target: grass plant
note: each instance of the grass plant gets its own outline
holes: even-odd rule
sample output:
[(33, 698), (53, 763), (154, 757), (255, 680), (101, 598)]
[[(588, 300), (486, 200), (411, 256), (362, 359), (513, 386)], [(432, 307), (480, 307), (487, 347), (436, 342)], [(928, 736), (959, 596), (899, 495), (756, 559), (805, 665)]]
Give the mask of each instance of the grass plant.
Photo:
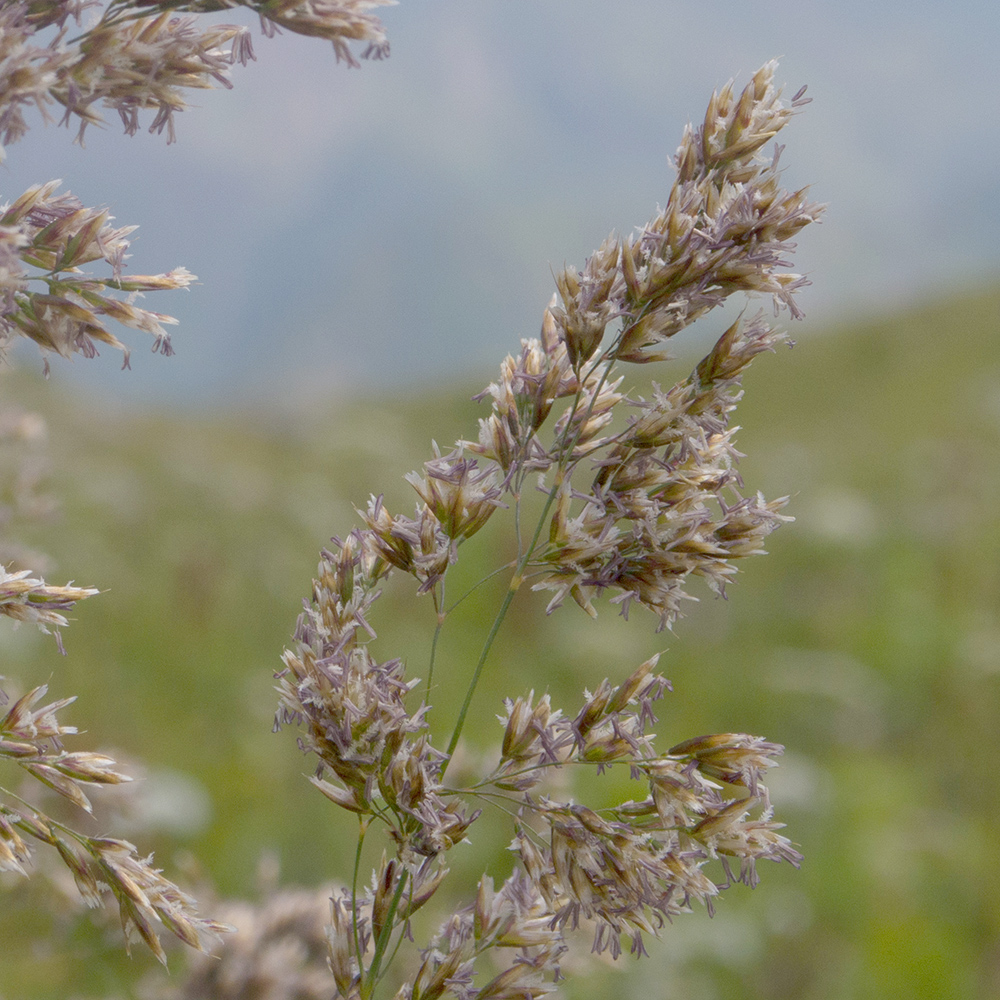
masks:
[[(104, 565), (123, 597), (80, 628), (83, 669), (39, 670), (36, 636), (9, 644), (15, 692), (0, 723), (0, 873), (5, 899), (0, 931), (36, 946), (0, 957), (13, 990), (64, 997), (85, 967), (88, 995), (173, 998), (260, 996), (484, 1000), (606, 990), (608, 966), (674, 941), (667, 991), (789, 996), (866, 995), (867, 984), (922, 995), (988, 996), (996, 971), (981, 950), (996, 932), (974, 889), (940, 873), (992, 850), (991, 829), (973, 804), (989, 781), (972, 750), (990, 739), (996, 698), (990, 607), (953, 597), (969, 568), (959, 556), (969, 544), (980, 596), (997, 588), (978, 562), (984, 528), (969, 532), (968, 475), (985, 485), (980, 440), (964, 454), (966, 424), (944, 417), (896, 440), (883, 408), (901, 379), (912, 398), (941, 337), (915, 353), (913, 322), (901, 346), (884, 337), (849, 384), (860, 404), (829, 378), (802, 400), (782, 381), (761, 401), (786, 407), (783, 446), (741, 465), (732, 420), (749, 363), (786, 339), (761, 313), (742, 313), (705, 356), (678, 373), (672, 339), (735, 294), (764, 299), (793, 320), (802, 277), (785, 271), (796, 233), (821, 215), (805, 192), (781, 189), (777, 137), (804, 99), (783, 100), (770, 62), (739, 93), (731, 84), (712, 95), (703, 121), (683, 133), (665, 206), (630, 236), (611, 234), (582, 267), (559, 270), (538, 339), (524, 339), (482, 394), (478, 434), (460, 428), (454, 448), (419, 457), (412, 517), (385, 483), (390, 459), (372, 454), (371, 423), (399, 419), (366, 403), (335, 451), (303, 464), (311, 445), (220, 423), (148, 417), (158, 447), (99, 416), (85, 427), (62, 400), (73, 450), (53, 450), (67, 513), (59, 560)], [(0, 139), (9, 146), (27, 132), (26, 110), (59, 107), (81, 135), (110, 108), (133, 135), (144, 115), (172, 142), (187, 89), (229, 83), (229, 66), (254, 59), (247, 29), (198, 20), (233, 3), (44, 2), (0, 6)], [(127, 351), (109, 321), (153, 335), (153, 349), (169, 355), (168, 316), (137, 306), (137, 294), (185, 288), (192, 274), (126, 275), (128, 233), (49, 182), (21, 194), (0, 216), (0, 336), (34, 341), (48, 355), (94, 357), (100, 344)], [(39, 469), (40, 421), (11, 403), (1, 426), (8, 469), (0, 613), (60, 636), (74, 603), (98, 596), (97, 588), (48, 585), (35, 570), (58, 535), (42, 520), (50, 511)], [(766, 500), (747, 472), (798, 490), (815, 532), (779, 575), (757, 574), (745, 619), (709, 604), (670, 673), (684, 698), (657, 671), (664, 634), (698, 596), (728, 597), (738, 560), (761, 553), (789, 498)], [(389, 54), (374, 0), (250, 2), (268, 36), (279, 27), (332, 40), (338, 61)], [(779, 905), (756, 910), (741, 902), (706, 924), (725, 888), (757, 885), (762, 860), (801, 862), (765, 785), (783, 747), (753, 733), (769, 730), (794, 747), (782, 791), (820, 847), (822, 877), (778, 876)], [(310, 586), (296, 556), (360, 498), (330, 493), (323, 460), (372, 482), (356, 527), (325, 544)], [(83, 919), (80, 902), (108, 914), (163, 963), (178, 941), (192, 948), (172, 982), (138, 962), (124, 973), (107, 919)], [(262, 652), (288, 641), (277, 609), (295, 592), (309, 594), (276, 673), (279, 735), (267, 734)], [(84, 705), (98, 735), (152, 762), (138, 793), (120, 756), (80, 748), (68, 717)], [(179, 865), (198, 886), (202, 906), (127, 839), (134, 830), (163, 851), (185, 842), (207, 861)], [(816, 459), (828, 442), (801, 437), (825, 399), (847, 449), (841, 477)], [(967, 727), (947, 760), (969, 747), (958, 773), (914, 738), (914, 724), (943, 740), (950, 704)], [(965, 396), (988, 425), (997, 408), (986, 368)], [(887, 859), (902, 855), (922, 876), (914, 892), (883, 878)], [(996, 316), (995, 295), (960, 300), (964, 312)], [(958, 920), (938, 920), (931, 899), (951, 900)], [(81, 704), (50, 687), (75, 680)], [(918, 503), (901, 503), (901, 478)], [(874, 903), (892, 897), (889, 920)]]

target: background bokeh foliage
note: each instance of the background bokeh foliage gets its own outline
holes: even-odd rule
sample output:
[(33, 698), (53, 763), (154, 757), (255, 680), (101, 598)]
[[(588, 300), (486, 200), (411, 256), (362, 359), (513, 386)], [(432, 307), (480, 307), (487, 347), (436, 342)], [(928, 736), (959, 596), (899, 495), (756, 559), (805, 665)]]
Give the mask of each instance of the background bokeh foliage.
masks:
[[(583, 687), (628, 673), (655, 650), (675, 690), (662, 702), (657, 730), (663, 747), (699, 733), (746, 730), (788, 746), (771, 788), (777, 809), (806, 858), (802, 870), (766, 865), (757, 891), (730, 890), (711, 921), (703, 911), (674, 922), (646, 960), (596, 965), (564, 987), (573, 1000), (606, 995), (833, 1000), (879, 996), (986, 998), (1000, 995), (1000, 882), (988, 875), (1000, 849), (997, 723), (1000, 718), (1000, 344), (1000, 284), (836, 330), (807, 331), (795, 348), (755, 362), (737, 416), (745, 484), (771, 497), (791, 493), (795, 521), (770, 538), (770, 556), (746, 563), (725, 602), (705, 592), (671, 634), (654, 635), (654, 620), (637, 609), (627, 625), (605, 604), (596, 624), (571, 605), (545, 620), (543, 596), (523, 594), (477, 695), (470, 753), (496, 740), (501, 697), (548, 689), (555, 704), (575, 712)], [(26, 539), (54, 557), (46, 579), (101, 587), (105, 592), (77, 609), (62, 659), (51, 640), (28, 628), (3, 630), (4, 674), (22, 687), (47, 682), (54, 697), (80, 695), (67, 720), (87, 730), (80, 747), (111, 748), (148, 769), (144, 785), (161, 818), (157, 831), (134, 835), (174, 875), (212, 881), (221, 895), (254, 895), (259, 858), (272, 851), (286, 883), (311, 884), (348, 875), (356, 829), (302, 777), (310, 770), (290, 731), (273, 734), (273, 674), (310, 580), (319, 546), (356, 523), (352, 506), (381, 491), (394, 511), (413, 502), (402, 475), (457, 437), (472, 435), (485, 408), (468, 400), (482, 386), (428, 385), (400, 398), (345, 398), (276, 415), (254, 404), (180, 417), (67, 393), (58, 368), (46, 383), (21, 372), (3, 375), (8, 394), (45, 414), (50, 434), (50, 487), (62, 514)], [(0, 898), (0, 994), (4, 999), (128, 996), (153, 964), (144, 953), (125, 959), (115, 929), (95, 927), (37, 881), (4, 876)], [(499, 592), (487, 585), (464, 603), (446, 628), (433, 702), (443, 721), (453, 719)], [(433, 610), (401, 581), (380, 601), (376, 656), (406, 655), (411, 673), (425, 677)], [(453, 853), (454, 884), (510, 865), (500, 824), (479, 824), (472, 845)], [(468, 545), (457, 568), (468, 586), (496, 563), (494, 524)], [(594, 788), (596, 796), (631, 796), (626, 773), (613, 772)], [(687, 372), (688, 357), (651, 374), (664, 383)], [(649, 370), (634, 370), (636, 392), (647, 392)]]

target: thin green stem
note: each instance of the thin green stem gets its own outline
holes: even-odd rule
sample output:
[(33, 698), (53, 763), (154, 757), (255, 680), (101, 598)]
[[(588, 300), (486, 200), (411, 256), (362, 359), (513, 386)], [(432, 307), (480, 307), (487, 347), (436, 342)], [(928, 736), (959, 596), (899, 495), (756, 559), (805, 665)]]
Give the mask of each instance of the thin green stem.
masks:
[[(523, 481), (523, 476), (518, 480), (516, 518), (520, 556), (510, 584), (488, 634), (472, 677), (447, 749), (447, 756), (441, 771), (442, 779), (459, 741), (474, 694), (490, 651), (515, 595), (523, 582), (525, 569), (538, 544), (541, 533), (567, 474), (574, 464), (572, 453), (586, 420), (592, 411), (601, 390), (609, 377), (613, 364), (607, 364), (595, 391), (591, 393), (587, 415), (562, 443), (562, 458), (558, 465), (554, 484), (550, 489), (530, 542), (522, 551), (520, 547), (520, 485)], [(579, 404), (586, 382), (602, 363), (612, 361), (621, 339), (620, 333), (612, 346), (595, 362), (588, 373), (581, 378), (567, 426), (567, 432), (573, 427), (572, 416)]]
[(470, 795), (485, 802), (504, 813), (511, 818), (516, 820), (520, 814), (523, 804), (521, 801), (500, 793), (480, 792), (469, 792)]
[(426, 684), (427, 698), (429, 704), (433, 685), (433, 677), (436, 654), (438, 642), (443, 628), (443, 621), (440, 617), (433, 633)]
[(378, 981), (381, 963), (386, 951), (394, 928), (395, 918), (401, 896), (407, 882), (409, 873), (403, 868), (389, 908), (386, 919), (375, 945), (375, 951), (368, 972), (367, 978), (362, 978), (360, 989), (362, 1000), (371, 1000)]
[[(387, 961), (387, 967), (392, 964), (404, 940), (407, 936), (404, 927), (404, 932), (399, 934), (392, 952)], [(413, 898), (414, 882), (413, 878), (410, 878), (407, 899), (408, 912), (411, 912)]]
[(443, 627), (446, 618), (480, 587), (495, 576), (517, 564), (515, 563), (507, 563), (497, 568), (485, 576), (472, 586), (457, 600), (449, 607), (442, 612), (443, 596), (440, 605), (435, 592), (435, 606), (438, 617), (438, 622), (433, 635), (427, 683), (426, 687), (429, 699), (431, 694), (433, 673), (438, 643)]
[(458, 599), (446, 610), (445, 614), (448, 615), (455, 611), (461, 604), (482, 586), (494, 577), (508, 570), (513, 569), (517, 564), (515, 560), (500, 566), (482, 578), (473, 585)]
[[(56, 829), (70, 837), (89, 850), (91, 838), (52, 818), (38, 809), (26, 799), (5, 787), (0, 786), (0, 792), (19, 803), (30, 812), (44, 820), (45, 825)], [(43, 837), (39, 837), (37, 833), (30, 825), (14, 820), (14, 824), (42, 842), (52, 845), (54, 841), (47, 840)]]
[(368, 823), (364, 817), (359, 817), (359, 831), (353, 871), (351, 893), (352, 919), (352, 925), (354, 940), (355, 955), (357, 959), (360, 979), (364, 980), (363, 956), (360, 945), (360, 939), (358, 925), (357, 902), (357, 886), (359, 874), (362, 850)]
[[(446, 752), (447, 757), (442, 766), (441, 775), (442, 780), (459, 740), (472, 699), (490, 650), (503, 621), (516, 593), (515, 583), (513, 580), (506, 594), (485, 641), (480, 657), (472, 677)], [(519, 573), (515, 573), (515, 580), (519, 577)]]
[(436, 616), (436, 626), (433, 634), (430, 654), (426, 687), (428, 704), (430, 703), (433, 681), (433, 676), (438, 642), (444, 625), (445, 615), (442, 611), (442, 606), (444, 602), (444, 585), (442, 581), (440, 594), (436, 587), (433, 592), (433, 599)]
[(519, 554), (522, 550), (521, 523), (521, 494), (519, 488), (515, 495), (514, 525), (516, 544), (516, 550)]
[(523, 572), (536, 546), (547, 517), (558, 491), (561, 482), (550, 490), (544, 507), (536, 525), (532, 540), (519, 558), (513, 577), (485, 641), (480, 657), (472, 677), (451, 738), (447, 750), (447, 758), (442, 767), (442, 779), (459, 740), (473, 696), (494, 641), (518, 590), (523, 580)]

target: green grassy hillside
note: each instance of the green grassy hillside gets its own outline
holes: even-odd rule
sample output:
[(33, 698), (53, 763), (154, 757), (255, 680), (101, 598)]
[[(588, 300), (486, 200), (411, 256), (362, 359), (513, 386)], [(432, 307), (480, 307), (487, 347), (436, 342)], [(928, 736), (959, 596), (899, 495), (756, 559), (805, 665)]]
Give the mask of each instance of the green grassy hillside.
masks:
[[(796, 349), (755, 361), (738, 415), (745, 484), (773, 496), (791, 493), (796, 521), (771, 538), (769, 557), (745, 565), (726, 602), (707, 594), (665, 638), (641, 612), (625, 625), (606, 605), (597, 624), (570, 606), (543, 620), (543, 598), (526, 596), (498, 648), (469, 733), (486, 745), (500, 730), (492, 720), (503, 696), (544, 689), (571, 710), (585, 685), (628, 672), (656, 650), (666, 650), (659, 667), (674, 682), (656, 726), (663, 746), (705, 732), (744, 731), (765, 735), (789, 748), (772, 790), (779, 814), (807, 858), (801, 870), (769, 865), (755, 893), (738, 887), (725, 894), (714, 920), (699, 912), (668, 927), (650, 959), (568, 981), (567, 995), (793, 1000), (842, 1000), (883, 996), (989, 998), (1000, 994), (1000, 882), (989, 875), (1000, 846), (997, 818), (1000, 696), (1000, 285), (851, 328), (804, 336)], [(352, 505), (383, 491), (394, 508), (411, 504), (402, 476), (430, 455), (430, 442), (474, 435), (479, 406), (466, 400), (480, 386), (435, 388), (414, 399), (347, 403), (281, 420), (252, 411), (186, 419), (68, 398), (57, 371), (48, 383), (7, 377), (6, 390), (45, 414), (51, 435), (49, 490), (62, 502), (61, 518), (33, 529), (29, 542), (54, 556), (47, 579), (101, 587), (106, 592), (78, 607), (60, 658), (51, 640), (26, 628), (2, 631), (8, 689), (47, 682), (54, 696), (79, 695), (70, 719), (87, 731), (80, 746), (109, 748), (145, 763), (148, 789), (177, 790), (157, 831), (135, 836), (174, 875), (192, 855), (224, 895), (251, 894), (261, 854), (278, 854), (284, 881), (306, 885), (347, 874), (355, 827), (309, 787), (293, 732), (272, 733), (272, 673), (309, 585), (319, 546), (356, 523)], [(126, 995), (153, 964), (143, 953), (123, 959), (118, 936), (76, 921), (59, 902), (39, 913), (37, 883), (6, 877), (0, 883), (0, 996), (7, 1000)], [(435, 710), (452, 719), (463, 689), (446, 678), (466, 676), (478, 648), (476, 630), (499, 597), (485, 586), (446, 629)], [(377, 656), (407, 655), (413, 675), (422, 676), (432, 623), (430, 606), (391, 590), (382, 603)], [(456, 876), (476, 873), (507, 837), (476, 827), (474, 847), (454, 852)], [(493, 537), (486, 531), (458, 566), (470, 583), (487, 563)], [(52, 928), (69, 925), (69, 947), (51, 945)]]

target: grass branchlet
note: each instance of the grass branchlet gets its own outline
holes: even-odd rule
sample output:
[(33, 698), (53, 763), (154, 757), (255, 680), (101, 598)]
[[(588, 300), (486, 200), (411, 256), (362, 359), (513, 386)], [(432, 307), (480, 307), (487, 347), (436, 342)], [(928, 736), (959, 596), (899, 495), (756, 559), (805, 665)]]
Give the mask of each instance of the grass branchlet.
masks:
[[(800, 316), (794, 295), (807, 281), (785, 269), (795, 234), (822, 214), (804, 191), (781, 188), (777, 136), (805, 99), (783, 100), (771, 62), (739, 92), (731, 83), (712, 96), (702, 123), (686, 128), (675, 157), (676, 176), (662, 209), (630, 235), (611, 234), (582, 266), (560, 269), (537, 338), (525, 339), (478, 398), (489, 406), (476, 435), (432, 456), (406, 478), (418, 497), (412, 516), (371, 496), (356, 527), (321, 552), (316, 578), (278, 673), (276, 729), (291, 727), (315, 765), (311, 781), (359, 829), (354, 861), (341, 886), (316, 895), (271, 891), (259, 908), (222, 907), (238, 927), (199, 916), (195, 902), (124, 839), (81, 834), (32, 805), (19, 789), (0, 788), (0, 868), (27, 874), (36, 844), (51, 847), (87, 903), (115, 902), (127, 940), (137, 936), (163, 961), (162, 928), (197, 950), (219, 949), (221, 962), (197, 962), (164, 996), (243, 996), (267, 982), (270, 997), (337, 995), (362, 1000), (394, 993), (401, 1000), (511, 1000), (551, 993), (583, 927), (595, 953), (643, 953), (671, 921), (699, 905), (712, 912), (722, 891), (735, 884), (757, 885), (761, 861), (800, 861), (775, 814), (765, 779), (783, 749), (761, 737), (735, 732), (665, 742), (652, 732), (658, 703), (670, 688), (654, 655), (638, 666), (626, 663), (569, 709), (536, 692), (502, 700), (492, 752), (464, 756), (486, 762), (473, 777), (451, 763), (463, 750), (470, 709), (486, 672), (502, 670), (493, 647), (513, 605), (543, 591), (548, 615), (574, 604), (591, 620), (610, 604), (627, 620), (639, 608), (656, 632), (674, 626), (697, 578), (721, 596), (742, 558), (763, 553), (766, 537), (786, 520), (786, 498), (768, 499), (743, 484), (732, 419), (748, 364), (786, 338), (757, 310), (730, 323), (701, 362), (674, 384), (663, 382), (672, 339), (736, 294), (770, 300), (775, 315)], [(145, 113), (170, 142), (188, 90), (230, 84), (230, 67), (254, 59), (247, 28), (201, 22), (198, 16), (237, 6), (237, 0), (166, 2), (42, 0), (0, 6), (0, 141), (9, 145), (25, 135), (28, 109), (85, 130), (110, 108), (133, 135)], [(146, 276), (125, 274), (130, 227), (114, 228), (107, 210), (87, 208), (53, 181), (33, 187), (0, 210), (0, 347), (26, 337), (48, 354), (94, 356), (102, 343), (128, 353), (107, 322), (150, 333), (155, 350), (170, 355), (169, 317), (137, 306), (142, 293), (183, 288), (195, 279), (184, 268)], [(445, 588), (462, 552), (501, 519), (512, 541), (492, 575), (507, 574), (503, 597), (482, 630), (478, 660), (445, 682), (465, 692), (454, 720), (431, 708), (433, 653), (422, 684), (406, 649), (383, 658), (376, 632), (379, 598), (390, 575), (412, 579), (414, 599), (432, 602), (437, 639), (452, 626)], [(59, 719), (72, 698), (49, 702), (42, 685), (18, 698), (0, 721), (0, 759), (82, 811), (92, 811), (88, 788), (130, 780), (110, 756), (63, 747), (77, 732)], [(385, 33), (372, 11), (391, 0), (247, 0), (268, 36), (281, 29), (329, 40), (347, 65), (389, 54)], [(450, 852), (486, 817), (508, 825), (515, 870), (503, 880), (490, 870), (453, 893), (436, 930), (415, 930), (418, 911), (441, 914)], [(56, 631), (68, 624), (64, 612), (96, 589), (52, 585), (16, 566), (0, 572), (0, 614)], [(627, 773), (634, 796), (596, 809), (574, 791), (613, 768)], [(361, 862), (377, 841), (382, 854), (366, 886)], [(83, 269), (99, 261), (111, 272), (97, 277)]]
[[(668, 688), (654, 657), (617, 681), (606, 680), (572, 713), (533, 695), (505, 701), (496, 764), (471, 785), (455, 786), (446, 775), (496, 635), (523, 584), (549, 593), (548, 614), (570, 599), (593, 618), (605, 598), (627, 618), (635, 606), (652, 611), (657, 630), (674, 625), (695, 576), (722, 595), (739, 559), (764, 552), (764, 539), (785, 520), (786, 497), (770, 500), (743, 487), (731, 420), (747, 365), (785, 338), (759, 312), (730, 324), (695, 370), (668, 389), (633, 390), (634, 367), (668, 360), (667, 342), (735, 293), (772, 298), (775, 312), (799, 316), (793, 295), (805, 279), (782, 270), (794, 234), (821, 215), (821, 207), (779, 187), (779, 148), (763, 153), (803, 99), (783, 103), (769, 63), (737, 94), (731, 84), (712, 97), (703, 125), (687, 128), (676, 156), (677, 176), (664, 208), (630, 238), (610, 236), (581, 269), (563, 269), (537, 339), (525, 340), (481, 397), (492, 404), (475, 440), (462, 440), (406, 477), (419, 498), (413, 515), (390, 512), (381, 497), (372, 497), (358, 528), (323, 552), (312, 593), (280, 670), (278, 726), (298, 725), (302, 746), (318, 760), (313, 781), (331, 801), (385, 833), (391, 856), (374, 878), (372, 891), (336, 905), (329, 950), (341, 996), (368, 1000), (386, 969), (390, 946), (404, 964), (398, 995), (410, 998), (537, 996), (550, 990), (579, 925), (591, 926), (594, 951), (645, 953), (647, 940), (698, 902), (711, 910), (719, 893), (734, 882), (756, 885), (760, 860), (799, 862), (800, 856), (780, 830), (763, 778), (783, 748), (756, 736), (730, 733), (684, 740), (664, 752), (650, 733), (655, 704)], [(416, 595), (429, 595), (446, 630), (445, 584), (464, 547), (489, 519), (507, 517), (518, 545), (505, 597), (483, 637), (481, 658), (466, 679), (467, 695), (443, 751), (436, 748), (445, 734), (403, 658), (377, 659), (373, 611), (388, 575), (412, 576)], [(435, 873), (420, 901), (439, 889), (444, 855), (498, 806), (511, 819), (512, 849), (521, 863), (498, 891), (486, 872), (469, 907), (452, 915), (406, 965), (410, 934), (405, 901), (415, 899), (430, 867)], [(603, 771), (615, 765), (628, 768), (642, 796), (601, 811), (569, 799), (553, 772)], [(532, 486), (543, 494), (540, 517), (528, 523), (523, 490)], [(721, 880), (707, 874), (712, 860), (721, 860)]]

